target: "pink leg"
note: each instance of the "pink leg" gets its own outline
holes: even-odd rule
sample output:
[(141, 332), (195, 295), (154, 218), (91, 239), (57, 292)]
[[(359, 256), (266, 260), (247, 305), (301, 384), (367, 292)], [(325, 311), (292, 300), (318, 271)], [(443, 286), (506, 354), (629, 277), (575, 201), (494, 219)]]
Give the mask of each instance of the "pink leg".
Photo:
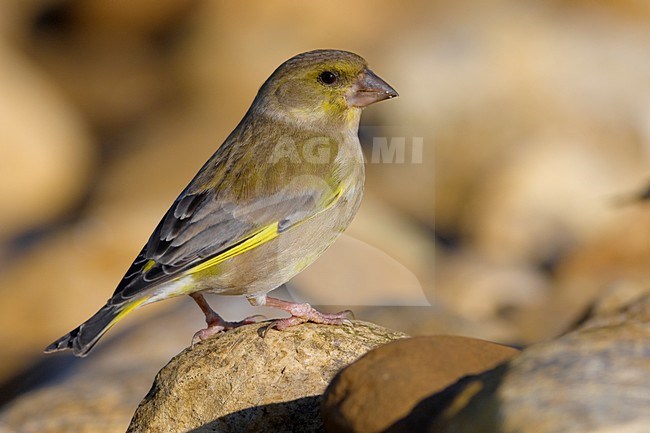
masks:
[(248, 324), (257, 323), (257, 321), (267, 319), (263, 316), (259, 315), (248, 317), (238, 322), (230, 322), (225, 320), (211, 308), (201, 293), (194, 293), (190, 295), (202, 310), (205, 315), (208, 327), (200, 330), (195, 333), (192, 339), (192, 345), (196, 344), (198, 341), (202, 341), (207, 339), (222, 331), (225, 331)]
[(301, 304), (285, 301), (275, 298), (264, 296), (262, 297), (248, 298), (249, 302), (253, 305), (259, 306), (263, 305), (280, 309), (290, 313), (291, 317), (274, 321), (268, 328), (275, 328), (279, 330), (284, 330), (292, 326), (307, 322), (330, 325), (342, 325), (351, 323), (348, 317), (353, 314), (350, 310), (329, 314), (319, 312), (310, 305), (306, 303)]

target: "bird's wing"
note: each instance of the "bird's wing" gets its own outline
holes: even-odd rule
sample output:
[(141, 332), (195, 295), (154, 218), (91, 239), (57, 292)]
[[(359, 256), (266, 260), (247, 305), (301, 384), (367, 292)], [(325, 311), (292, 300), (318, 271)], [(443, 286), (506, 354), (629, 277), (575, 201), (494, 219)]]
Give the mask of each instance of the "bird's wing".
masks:
[(177, 199), (158, 225), (148, 242), (134, 261), (115, 291), (109, 303), (120, 304), (129, 301), (149, 288), (174, 279), (183, 274), (190, 274), (215, 265), (267, 242), (291, 227), (325, 210), (339, 198), (341, 191), (324, 186), (312, 187), (286, 189), (270, 196), (241, 203), (219, 200), (214, 190), (183, 194)]

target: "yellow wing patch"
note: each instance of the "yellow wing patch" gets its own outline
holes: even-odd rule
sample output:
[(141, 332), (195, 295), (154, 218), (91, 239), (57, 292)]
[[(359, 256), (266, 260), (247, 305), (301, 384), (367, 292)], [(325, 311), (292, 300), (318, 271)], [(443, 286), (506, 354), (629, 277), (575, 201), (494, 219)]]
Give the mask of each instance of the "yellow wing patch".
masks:
[(103, 333), (109, 330), (113, 326), (117, 323), (126, 315), (144, 303), (149, 297), (145, 297), (131, 302), (126, 305), (117, 315), (115, 318), (113, 318), (109, 324), (102, 332)]
[(141, 272), (144, 273), (148, 272), (156, 263), (154, 260), (149, 260), (144, 266)]
[(278, 222), (275, 222), (259, 230), (242, 242), (218, 255), (186, 271), (184, 275), (194, 274), (219, 264), (231, 258), (250, 250), (271, 240), (278, 236)]
[[(229, 259), (251, 250), (279, 236), (279, 226), (280, 222), (276, 221), (260, 229), (243, 241), (233, 247), (214, 257), (184, 272), (183, 275), (192, 275), (217, 265)], [(339, 187), (334, 193), (330, 200), (325, 204), (324, 208), (320, 211), (302, 221), (297, 222), (294, 227), (312, 218), (323, 211), (329, 209), (340, 197), (343, 189)]]

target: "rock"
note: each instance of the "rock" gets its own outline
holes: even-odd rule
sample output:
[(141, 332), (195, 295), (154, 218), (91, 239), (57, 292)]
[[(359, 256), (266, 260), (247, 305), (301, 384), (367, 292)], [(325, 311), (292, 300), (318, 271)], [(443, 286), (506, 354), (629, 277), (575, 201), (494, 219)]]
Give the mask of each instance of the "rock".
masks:
[[(41, 354), (36, 364), (22, 374), (23, 381), (13, 380), (13, 387), (0, 389), (0, 402), (12, 397), (11, 401), (0, 409), (0, 432), (23, 433), (39, 432), (44, 433), (90, 432), (97, 433), (124, 433), (136, 407), (151, 385), (151, 379), (156, 373), (179, 349), (188, 345), (194, 332), (202, 325), (202, 315), (193, 302), (188, 299), (185, 303), (170, 309), (171, 303), (161, 303), (133, 314), (109, 332), (100, 342), (87, 358), (79, 359), (70, 354), (46, 355)], [(158, 311), (153, 317), (151, 310)]]
[(467, 206), (463, 230), (471, 238), (475, 248), (492, 259), (514, 263), (545, 263), (553, 260), (592, 238), (615, 222), (620, 209), (607, 203), (609, 197), (615, 197), (619, 191), (623, 191), (647, 173), (648, 163), (635, 157), (635, 148), (640, 144), (634, 140), (624, 140), (621, 132), (585, 125), (581, 119), (575, 119), (573, 128), (579, 130), (528, 138), (507, 162), (494, 167), (477, 188)]
[(7, 66), (0, 69), (0, 113), (0, 170), (2, 178), (0, 185), (0, 201), (3, 205), (0, 214), (0, 244), (23, 232), (48, 223), (76, 204), (86, 190), (91, 168), (95, 162), (94, 143), (78, 112), (74, 109), (58, 90), (57, 85), (32, 62), (4, 40), (0, 39), (0, 62)]
[(150, 37), (163, 34), (178, 23), (197, 4), (192, 0), (165, 0), (161, 1), (149, 0), (135, 2), (127, 1), (91, 0), (71, 5), (71, 13), (78, 21), (81, 27), (90, 31), (107, 30), (117, 34), (130, 33)]
[[(37, 247), (27, 251), (0, 272), (0, 293), (4, 301), (0, 304), (0, 343), (3, 348), (3, 361), (0, 365), (0, 383), (16, 371), (37, 360), (45, 346), (87, 319), (105, 303), (145, 240), (144, 236), (150, 232), (158, 215), (152, 215), (143, 209), (139, 211), (119, 214), (97, 213), (81, 220), (76, 224), (45, 237)], [(133, 316), (141, 317), (148, 314), (149, 309), (143, 309)], [(22, 337), (16, 338), (17, 332)]]
[(650, 253), (650, 232), (648, 224), (650, 220), (650, 207), (641, 203), (630, 203), (617, 206), (612, 204), (618, 211), (615, 221), (600, 231), (597, 236), (569, 252), (558, 265), (556, 269), (556, 283), (548, 310), (563, 313), (557, 315), (560, 328), (564, 330), (581, 316), (590, 308), (605, 309), (618, 298), (636, 298), (638, 294), (649, 291), (650, 271), (648, 260)]
[(372, 350), (357, 361), (339, 372), (325, 392), (323, 399), (322, 414), (327, 431), (345, 433), (369, 433), (382, 431), (407, 414), (423, 398), (446, 387), (465, 375), (478, 373), (490, 369), (518, 353), (516, 349), (481, 340), (455, 336), (431, 336), (410, 338), (396, 341)]
[[(427, 2), (428, 11), (418, 11), (422, 16), (456, 25), (399, 26), (400, 41), (383, 49), (383, 56), (391, 60), (384, 74), (403, 96), (377, 111), (384, 115), (369, 125), (390, 125), (367, 139), (370, 146), (373, 136), (405, 140), (406, 162), (367, 164), (367, 188), (395, 208), (430, 226), (441, 239), (451, 242), (451, 253), (477, 257), (477, 268), (460, 274), (467, 282), (473, 276), (489, 290), (473, 290), (473, 284), (463, 284), (463, 292), (454, 292), (454, 281), (436, 281), (430, 302), (441, 302), (470, 320), (502, 329), (499, 335), (472, 334), (481, 338), (529, 343), (556, 337), (598, 296), (582, 289), (598, 278), (625, 277), (615, 270), (616, 262), (602, 260), (597, 268), (587, 268), (568, 286), (553, 290), (556, 274), (547, 270), (609, 229), (625, 227), (612, 200), (647, 177), (648, 164), (647, 149), (649, 125), (639, 94), (648, 94), (648, 58), (640, 58), (648, 34), (622, 24), (628, 20), (615, 12), (597, 22), (589, 18), (596, 7), (585, 2), (544, 5), (534, 9), (513, 7), (512, 1), (494, 5), (472, 5), (472, 15), (458, 3)], [(622, 246), (612, 253), (628, 257), (650, 244), (631, 241), (638, 246), (625, 250), (628, 241), (608, 240)], [(409, 160), (415, 137), (423, 137), (422, 161), (416, 164)], [(493, 313), (479, 318), (465, 313), (467, 305)], [(436, 267), (445, 270), (443, 249)], [(620, 42), (631, 49), (625, 54), (615, 47)], [(607, 242), (598, 251), (607, 256)], [(566, 294), (580, 299), (566, 303)], [(618, 76), (615, 87), (606, 84)], [(643, 264), (647, 255), (637, 255)], [(454, 308), (461, 303), (464, 311)]]
[[(353, 309), (355, 316), (361, 320), (368, 321), (415, 336), (440, 335), (456, 335), (465, 336), (487, 340), (506, 341), (516, 341), (512, 339), (513, 333), (499, 324), (488, 322), (473, 321), (461, 316), (447, 308), (440, 303), (436, 303), (429, 307), (392, 307), (388, 306), (374, 307), (357, 307)], [(501, 338), (491, 338), (497, 335)]]
[(539, 310), (540, 306), (549, 302), (550, 286), (549, 278), (539, 269), (528, 263), (505, 263), (493, 260), (470, 249), (466, 249), (443, 258), (438, 262), (434, 298), (440, 304), (478, 326), (477, 332), (470, 334), (472, 337), (495, 341), (523, 344), (527, 344), (556, 336), (558, 332), (544, 334), (544, 330), (553, 329), (548, 323), (558, 319), (552, 317), (540, 317), (536, 323), (530, 323), (527, 317)]
[[(69, 354), (53, 355), (40, 355), (35, 365), (24, 372), (21, 380), (14, 379), (11, 387), (0, 388), (0, 405), (12, 399), (0, 412), (0, 432), (25, 433), (36, 431), (44, 433), (60, 433), (72, 431), (103, 433), (125, 432), (136, 408), (151, 386), (152, 378), (180, 349), (188, 345), (194, 332), (204, 326), (203, 316), (193, 301), (186, 297), (179, 302), (168, 301), (149, 306), (134, 313), (109, 332), (87, 358), (80, 360)], [(214, 297), (209, 298), (210, 303), (229, 320), (236, 320), (257, 313), (269, 314), (265, 308), (252, 307), (243, 299), (235, 297)], [(34, 417), (36, 411), (40, 416)]]
[(421, 401), (409, 415), (388, 429), (385, 433), (450, 432), (536, 433), (585, 432), (645, 432), (650, 422), (650, 364), (647, 360), (650, 356), (650, 297), (645, 297), (630, 307), (626, 321), (617, 316), (604, 326), (596, 327), (589, 326), (553, 341), (536, 345), (524, 350), (521, 355), (489, 372), (465, 378), (447, 389)]
[[(123, 131), (159, 108), (165, 98), (169, 97), (177, 86), (166, 63), (167, 59), (156, 52), (153, 43), (138, 38), (128, 33), (91, 32), (80, 29), (63, 38), (59, 35), (39, 38), (34, 43), (34, 56), (47, 72), (54, 77), (62, 90), (84, 115), (87, 121), (101, 134), (108, 135)], [(119, 142), (120, 136), (113, 135), (111, 140), (103, 140), (104, 143), (113, 144)], [(118, 78), (128, 76), (128, 80)]]
[[(366, 55), (371, 50), (378, 54), (372, 59), (375, 69), (381, 70), (379, 63), (386, 58), (382, 49), (386, 44), (376, 38), (375, 29), (379, 26), (388, 26), (400, 17), (402, 22), (409, 22), (414, 9), (392, 8), (393, 3), (388, 0), (375, 1), (370, 9), (367, 2), (336, 2), (337, 7), (319, 8), (309, 4), (298, 4), (289, 0), (279, 0), (271, 6), (250, 2), (235, 4), (215, 2), (199, 2), (189, 29), (184, 36), (177, 66), (179, 72), (193, 89), (192, 96), (203, 100), (204, 107), (212, 113), (219, 112), (219, 116), (210, 115), (206, 120), (219, 121), (216, 117), (227, 116), (234, 110), (239, 111), (246, 108), (262, 81), (268, 77), (274, 68), (293, 54), (319, 47), (343, 47)], [(274, 49), (261, 49), (255, 41), (241, 38), (241, 34), (254, 34), (261, 40), (275, 40)], [(339, 7), (346, 7), (346, 14), (340, 14)]]
[(306, 432), (323, 431), (318, 414), (321, 393), (337, 371), (376, 346), (404, 337), (403, 334), (368, 323), (355, 321), (352, 326), (329, 326), (306, 324), (281, 332), (270, 330), (263, 339), (259, 334), (264, 325), (250, 325), (225, 333), (187, 349), (171, 360), (158, 374), (150, 391), (138, 408), (129, 427), (128, 432), (227, 432), (270, 432), (283, 431)]
[(91, 374), (82, 374), (62, 386), (49, 388), (30, 394), (12, 403), (0, 416), (0, 432), (20, 433), (38, 432), (47, 433), (83, 432), (106, 433), (120, 433), (124, 431), (134, 406), (136, 405), (147, 380), (147, 373), (141, 370), (139, 374), (125, 374), (114, 364), (112, 370), (103, 370), (104, 375), (95, 377)]
[(178, 87), (169, 63), (172, 50), (170, 46), (179, 34), (174, 32), (181, 27), (185, 17), (194, 7), (194, 2), (186, 0), (140, 1), (117, 1), (93, 0), (79, 3), (55, 2), (34, 12), (30, 22), (24, 23), (31, 31), (29, 43), (30, 53), (57, 82), (70, 99), (74, 101), (97, 131), (113, 136), (104, 140), (102, 144), (117, 143), (123, 131), (137, 124), (157, 110), (164, 101), (176, 94)]
[[(541, 5), (534, 9), (516, 7), (514, 2), (472, 5), (472, 14), (460, 3), (426, 2), (427, 9), (415, 12), (432, 18), (426, 25), (399, 26), (399, 41), (383, 49), (383, 56), (392, 60), (385, 71), (387, 77), (396, 76), (395, 87), (408, 97), (382, 108), (390, 125), (399, 125), (384, 136), (406, 137), (407, 155), (406, 164), (368, 164), (369, 189), (380, 191), (391, 204), (428, 223), (442, 234), (473, 234), (488, 253), (503, 256), (527, 254), (532, 258), (548, 252), (539, 247), (561, 247), (562, 238), (548, 237), (546, 230), (563, 229), (578, 237), (597, 231), (608, 212), (601, 199), (647, 171), (647, 152), (637, 152), (647, 141), (647, 119), (639, 95), (648, 93), (648, 59), (641, 56), (648, 34), (617, 13), (598, 14), (603, 20), (593, 20), (594, 10), (603, 6), (583, 1)], [(411, 137), (423, 137), (423, 162), (408, 164)], [(630, 51), (624, 53), (615, 46), (623, 42)], [(607, 85), (616, 76), (615, 85)]]
[(612, 291), (595, 303), (580, 325), (579, 330), (633, 323), (645, 323), (650, 321), (650, 289), (640, 290), (631, 290), (636, 288), (625, 287)]

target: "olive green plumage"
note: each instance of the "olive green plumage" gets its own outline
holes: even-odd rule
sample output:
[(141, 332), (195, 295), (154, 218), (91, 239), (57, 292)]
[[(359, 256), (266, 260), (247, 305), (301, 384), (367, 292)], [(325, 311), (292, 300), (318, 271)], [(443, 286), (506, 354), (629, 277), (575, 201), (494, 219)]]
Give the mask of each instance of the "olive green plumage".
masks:
[(319, 50), (298, 55), (281, 65), (262, 86), (244, 118), (171, 206), (107, 303), (95, 316), (48, 347), (46, 351), (72, 349), (75, 354), (84, 356), (104, 333), (125, 314), (139, 306), (178, 295), (206, 291), (221, 294), (260, 297), (287, 281), (315, 260), (350, 223), (359, 206), (363, 189), (364, 171), (363, 158), (357, 136), (361, 109), (370, 103), (396, 96), (394, 90), (368, 70), (365, 60), (353, 53), (331, 50)]

